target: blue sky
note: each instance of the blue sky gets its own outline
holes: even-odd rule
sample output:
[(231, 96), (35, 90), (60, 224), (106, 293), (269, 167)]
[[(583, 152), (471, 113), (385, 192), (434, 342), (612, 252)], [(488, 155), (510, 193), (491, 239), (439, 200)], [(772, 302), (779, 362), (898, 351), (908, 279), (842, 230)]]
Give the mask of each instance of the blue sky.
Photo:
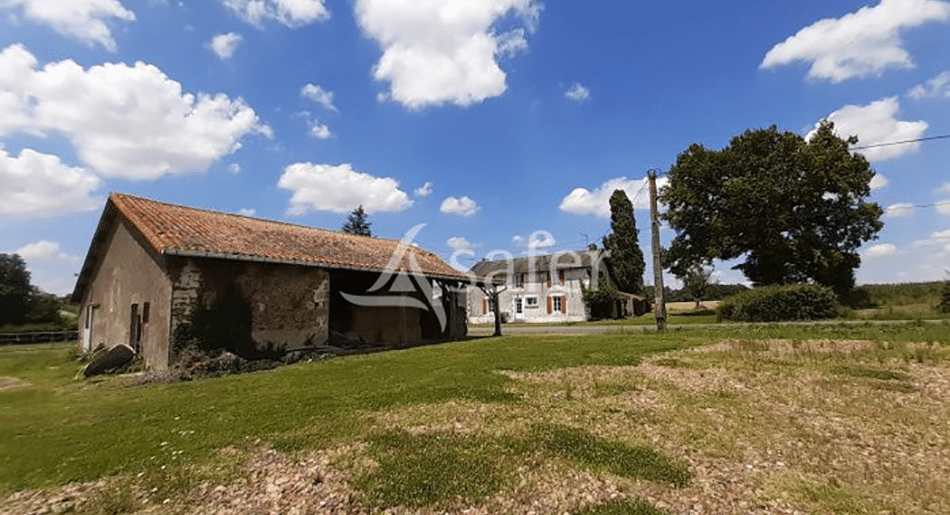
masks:
[[(649, 222), (643, 180), (648, 169), (666, 170), (693, 141), (718, 149), (743, 130), (773, 125), (806, 135), (822, 118), (832, 118), (843, 135), (856, 134), (865, 145), (950, 135), (950, 2), (933, 0), (750, 2), (540, 2), (533, 0), (82, 0), (0, 0), (0, 252), (21, 252), (41, 289), (69, 293), (109, 191), (119, 191), (174, 203), (336, 229), (357, 204), (367, 208), (375, 235), (398, 238), (417, 223), (427, 223), (416, 241), (446, 258), (467, 266), (492, 251), (565, 250), (596, 242), (609, 230), (607, 199), (614, 187), (623, 187), (636, 202), (642, 245), (648, 252)], [(871, 199), (886, 207), (885, 229), (862, 249), (859, 283), (943, 280), (950, 265), (950, 138), (863, 150), (878, 174)], [(716, 266), (720, 282), (743, 281), (726, 263)]]

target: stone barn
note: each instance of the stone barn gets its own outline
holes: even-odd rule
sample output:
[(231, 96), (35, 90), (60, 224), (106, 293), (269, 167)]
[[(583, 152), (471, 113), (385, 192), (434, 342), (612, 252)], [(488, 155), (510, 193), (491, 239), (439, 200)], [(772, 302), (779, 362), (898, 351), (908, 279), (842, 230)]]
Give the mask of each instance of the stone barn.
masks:
[(194, 323), (200, 312), (205, 322), (217, 320), (226, 326), (221, 336), (243, 341), (251, 348), (271, 355), (334, 344), (339, 341), (375, 343), (395, 347), (457, 339), (466, 336), (465, 287), (471, 280), (433, 254), (408, 242), (363, 236), (238, 215), (174, 205), (114, 192), (108, 198), (71, 298), (81, 305), (80, 344), (85, 350), (127, 343), (141, 356), (149, 369), (164, 369), (175, 359), (172, 341), (178, 329)]

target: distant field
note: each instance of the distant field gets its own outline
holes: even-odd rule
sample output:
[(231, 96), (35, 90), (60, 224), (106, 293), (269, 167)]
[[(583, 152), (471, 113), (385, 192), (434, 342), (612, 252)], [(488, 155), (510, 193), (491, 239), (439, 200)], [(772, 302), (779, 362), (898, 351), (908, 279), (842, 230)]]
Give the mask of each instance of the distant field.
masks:
[[(666, 307), (669, 312), (688, 312), (696, 310), (696, 303), (692, 301), (686, 302), (674, 302), (666, 303)], [(720, 301), (702, 301), (700, 305), (700, 309), (715, 309), (719, 305)]]
[(644, 514), (717, 513), (950, 513), (950, 366), (950, 322), (935, 324), (841, 325), (680, 328), (671, 331), (580, 336), (549, 335), (490, 338), (288, 366), (265, 372), (180, 383), (134, 386), (134, 378), (72, 379), (78, 367), (65, 344), (0, 348), (0, 497), (5, 513), (71, 512), (84, 513), (429, 513)]

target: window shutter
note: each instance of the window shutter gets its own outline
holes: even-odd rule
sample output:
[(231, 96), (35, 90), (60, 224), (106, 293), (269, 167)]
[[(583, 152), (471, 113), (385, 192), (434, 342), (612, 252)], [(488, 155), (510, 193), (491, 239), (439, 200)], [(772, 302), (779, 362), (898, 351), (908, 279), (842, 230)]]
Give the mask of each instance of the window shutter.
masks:
[(551, 287), (551, 277), (550, 272), (546, 272), (546, 283), (547, 287)]
[(566, 308), (567, 298), (566, 296), (561, 298), (561, 311), (562, 313), (566, 313), (567, 312)]
[(547, 313), (550, 314), (551, 314), (553, 310), (552, 305), (553, 302), (551, 297), (547, 297)]
[(559, 283), (563, 285), (565, 282), (565, 275), (563, 270), (560, 270), (558, 271)]

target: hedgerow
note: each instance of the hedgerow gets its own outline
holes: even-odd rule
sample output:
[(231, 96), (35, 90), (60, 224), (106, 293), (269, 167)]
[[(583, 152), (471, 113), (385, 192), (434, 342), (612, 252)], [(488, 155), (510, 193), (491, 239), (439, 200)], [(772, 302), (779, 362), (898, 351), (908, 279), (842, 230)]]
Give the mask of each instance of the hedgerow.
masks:
[(719, 321), (762, 322), (827, 319), (837, 317), (840, 309), (834, 292), (829, 287), (808, 284), (761, 287), (726, 298), (717, 307), (717, 317)]

